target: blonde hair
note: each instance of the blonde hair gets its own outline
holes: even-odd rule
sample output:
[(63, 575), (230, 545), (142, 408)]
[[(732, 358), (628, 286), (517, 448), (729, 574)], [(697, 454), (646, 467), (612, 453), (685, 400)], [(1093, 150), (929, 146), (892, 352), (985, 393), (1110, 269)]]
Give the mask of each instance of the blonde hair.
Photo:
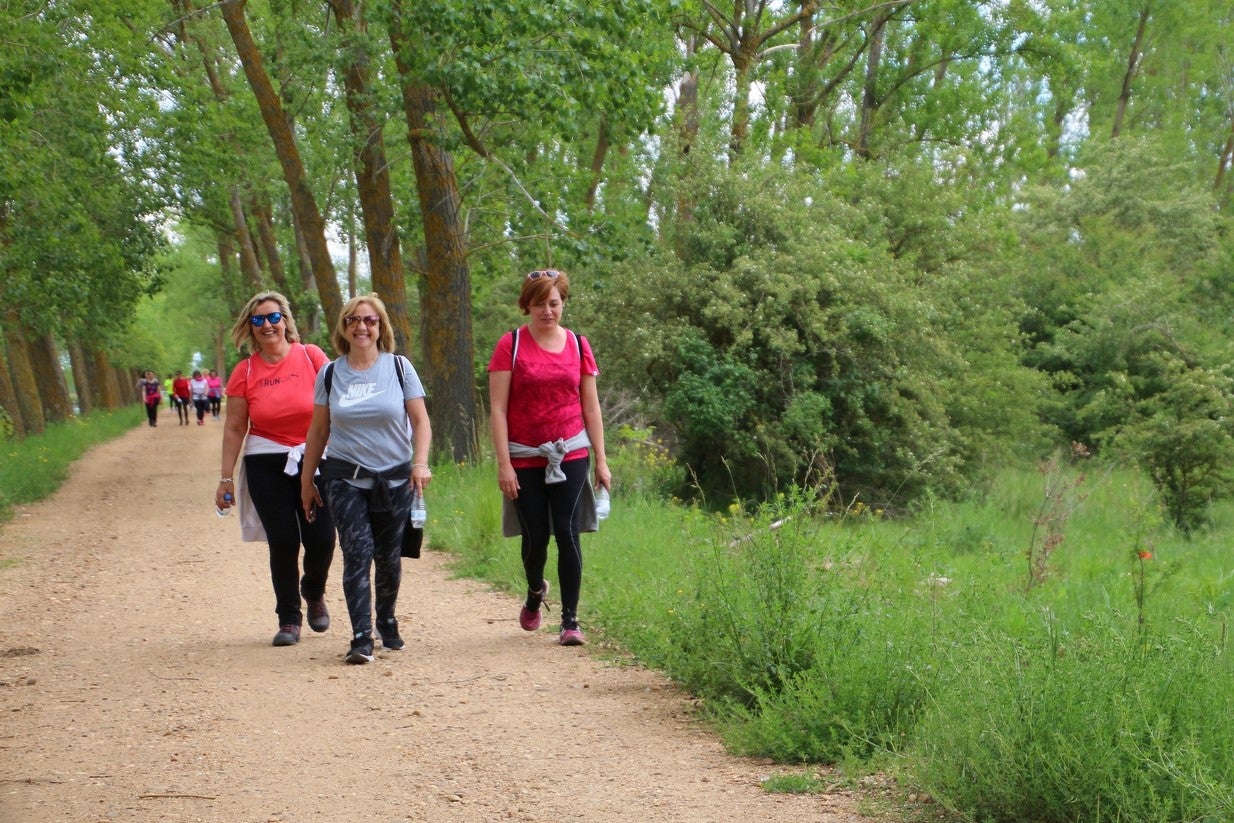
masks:
[(345, 335), (345, 318), (356, 313), (359, 305), (366, 303), (371, 305), (380, 321), (377, 339), (378, 351), (393, 352), (395, 347), (394, 335), (387, 310), (381, 299), (376, 292), (365, 295), (358, 295), (348, 300), (340, 312), (331, 335), (331, 341), (336, 351), (342, 356), (350, 352), (350, 344)]
[(278, 292), (269, 291), (256, 294), (246, 303), (231, 330), (231, 338), (237, 349), (255, 351), (259, 348), (256, 344), (255, 329), (251, 323), (251, 318), (256, 307), (267, 300), (276, 302), (282, 315), (285, 338), (290, 343), (301, 342), (296, 324), (292, 316), (287, 298)]

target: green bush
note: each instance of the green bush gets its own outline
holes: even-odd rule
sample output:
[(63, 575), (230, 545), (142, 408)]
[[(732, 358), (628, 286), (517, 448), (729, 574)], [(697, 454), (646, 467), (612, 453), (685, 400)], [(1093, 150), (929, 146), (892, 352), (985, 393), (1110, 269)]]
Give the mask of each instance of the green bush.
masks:
[(1234, 384), (1228, 377), (1206, 370), (1185, 368), (1178, 364), (1178, 368), (1166, 373), (1172, 378), (1161, 390), (1137, 404), (1135, 415), (1120, 433), (1120, 439), (1146, 470), (1161, 494), (1166, 508), (1174, 524), (1187, 533), (1206, 523), (1208, 507), (1212, 500), (1228, 495), (1232, 483), (1231, 467), (1234, 463)]
[[(857, 205), (832, 195), (815, 178), (768, 170), (718, 169), (701, 173), (687, 194), (695, 205), (688, 243), (673, 253), (655, 249), (611, 267), (603, 277), (617, 299), (603, 306), (605, 324), (596, 324), (592, 336), (608, 355), (606, 381), (642, 395), (651, 415), (671, 437), (678, 456), (703, 499), (720, 508), (731, 499), (766, 499), (826, 468), (832, 471), (846, 501), (858, 497), (871, 506), (905, 508), (925, 494), (954, 495), (990, 455), (1041, 442), (1042, 429), (1035, 416), (1045, 384), (1021, 365), (1008, 310), (980, 297), (990, 290), (973, 286), (980, 274), (951, 261), (927, 276), (913, 267), (934, 254), (896, 256), (876, 229), (886, 203)], [(656, 289), (646, 289), (647, 272), (656, 272)], [(982, 367), (973, 369), (966, 358), (971, 349)]]

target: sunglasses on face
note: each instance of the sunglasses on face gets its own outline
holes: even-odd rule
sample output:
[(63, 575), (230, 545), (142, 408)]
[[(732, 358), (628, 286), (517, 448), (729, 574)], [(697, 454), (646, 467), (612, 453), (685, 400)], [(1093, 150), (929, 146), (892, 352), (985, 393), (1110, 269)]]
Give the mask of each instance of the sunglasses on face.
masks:
[(542, 277), (552, 279), (556, 279), (560, 276), (560, 272), (556, 270), (548, 269), (544, 270), (538, 270), (530, 272), (526, 277), (527, 280), (536, 280)]
[(250, 321), (253, 327), (260, 328), (267, 321), (272, 325), (276, 325), (283, 319), (283, 315), (281, 311), (277, 311), (266, 314), (255, 314), (250, 317)]
[(371, 327), (378, 325), (380, 321), (379, 317), (375, 315), (350, 315), (343, 318), (344, 326), (352, 326), (362, 321), (366, 326)]

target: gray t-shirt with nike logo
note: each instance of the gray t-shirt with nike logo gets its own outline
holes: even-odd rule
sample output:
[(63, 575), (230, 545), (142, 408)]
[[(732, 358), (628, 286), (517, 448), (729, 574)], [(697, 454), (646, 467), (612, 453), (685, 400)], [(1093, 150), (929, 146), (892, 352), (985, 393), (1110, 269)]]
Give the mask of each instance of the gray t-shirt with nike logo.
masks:
[[(330, 431), (328, 443), (328, 458), (339, 458), (378, 472), (392, 468), (411, 459), (411, 426), (403, 401), (425, 396), (426, 392), (417, 373), (408, 360), (399, 355), (383, 352), (376, 363), (365, 372), (355, 371), (344, 356), (334, 361), (331, 394), (327, 403), (324, 367), (318, 372), (314, 392), (314, 404), (328, 405), (330, 412)], [(394, 357), (402, 359), (404, 379), (401, 393)], [(371, 479), (362, 485), (371, 488)]]

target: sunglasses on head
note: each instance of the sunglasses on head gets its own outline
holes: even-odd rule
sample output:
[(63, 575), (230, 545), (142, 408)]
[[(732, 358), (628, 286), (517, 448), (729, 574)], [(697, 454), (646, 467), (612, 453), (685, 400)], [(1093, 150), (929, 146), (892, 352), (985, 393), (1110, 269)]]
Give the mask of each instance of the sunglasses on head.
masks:
[(267, 321), (272, 325), (276, 325), (283, 319), (283, 313), (279, 311), (275, 311), (267, 314), (257, 314), (250, 316), (251, 325), (259, 329)]
[(366, 326), (371, 327), (378, 325), (381, 319), (376, 315), (348, 315), (343, 318), (344, 326), (352, 326), (362, 321)]
[(548, 269), (544, 270), (536, 270), (529, 273), (526, 277), (527, 280), (535, 280), (543, 277), (551, 279), (556, 279), (560, 276), (560, 272), (552, 269)]

